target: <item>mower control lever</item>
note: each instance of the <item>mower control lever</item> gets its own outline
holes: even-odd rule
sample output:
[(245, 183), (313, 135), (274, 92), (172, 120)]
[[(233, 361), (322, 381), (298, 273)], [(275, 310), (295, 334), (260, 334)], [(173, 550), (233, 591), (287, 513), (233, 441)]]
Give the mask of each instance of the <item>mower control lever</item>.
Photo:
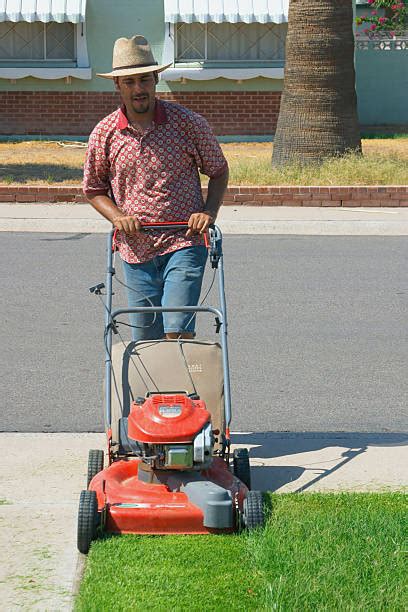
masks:
[(215, 317), (215, 323), (216, 333), (219, 334), (221, 327), (222, 324), (219, 318), (220, 317)]
[(97, 295), (101, 295), (101, 291), (105, 288), (105, 284), (104, 283), (101, 283), (89, 288), (89, 291), (94, 294)]

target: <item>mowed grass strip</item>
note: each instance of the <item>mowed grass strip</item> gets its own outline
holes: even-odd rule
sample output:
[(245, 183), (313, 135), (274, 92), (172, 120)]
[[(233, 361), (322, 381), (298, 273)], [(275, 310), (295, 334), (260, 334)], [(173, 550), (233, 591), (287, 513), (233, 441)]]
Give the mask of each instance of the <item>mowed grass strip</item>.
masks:
[(146, 610), (202, 610), (206, 611), (239, 610), (314, 610), (383, 610), (404, 611), (408, 609), (408, 496), (403, 494), (306, 494), (268, 495), (272, 508), (265, 530), (251, 534), (208, 536), (169, 536), (161, 537), (133, 536), (111, 537), (93, 543), (88, 558), (85, 574), (76, 603), (76, 612)]
[[(352, 154), (328, 160), (320, 166), (315, 165), (304, 167), (295, 164), (281, 169), (271, 167), (272, 143), (227, 143), (221, 145), (230, 166), (230, 185), (403, 185), (408, 184), (407, 164), (408, 160), (408, 137), (403, 138), (375, 139), (363, 140), (363, 157)], [(0, 143), (0, 184), (12, 185), (16, 184), (23, 185), (32, 184), (81, 185), (86, 147), (79, 144), (77, 148), (72, 143), (62, 146), (55, 142), (32, 141), (19, 143)], [(204, 176), (203, 183), (207, 183)]]

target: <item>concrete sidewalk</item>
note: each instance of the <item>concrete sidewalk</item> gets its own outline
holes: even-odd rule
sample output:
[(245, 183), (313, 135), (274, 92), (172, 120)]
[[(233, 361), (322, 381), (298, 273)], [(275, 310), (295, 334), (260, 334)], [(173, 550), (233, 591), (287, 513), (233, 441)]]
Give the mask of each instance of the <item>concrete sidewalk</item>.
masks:
[[(225, 234), (276, 234), (299, 235), (387, 235), (391, 236), (408, 235), (408, 208), (345, 208), (341, 207), (329, 208), (316, 207), (246, 206), (223, 206), (216, 222)], [(97, 214), (89, 204), (9, 204), (1, 203), (0, 208), (0, 231), (15, 232), (107, 233), (111, 225)]]
[[(9, 611), (20, 610), (51, 612), (72, 610), (73, 590), (77, 585), (84, 559), (76, 550), (76, 527), (79, 492), (86, 486), (87, 457), (89, 448), (105, 448), (105, 436), (101, 434), (48, 434), (2, 433), (0, 437), (1, 456), (0, 545), (3, 552), (0, 570), (0, 609)], [(235, 446), (250, 447), (253, 488), (280, 492), (321, 491), (400, 491), (408, 489), (408, 434), (286, 433), (240, 433), (234, 435)]]

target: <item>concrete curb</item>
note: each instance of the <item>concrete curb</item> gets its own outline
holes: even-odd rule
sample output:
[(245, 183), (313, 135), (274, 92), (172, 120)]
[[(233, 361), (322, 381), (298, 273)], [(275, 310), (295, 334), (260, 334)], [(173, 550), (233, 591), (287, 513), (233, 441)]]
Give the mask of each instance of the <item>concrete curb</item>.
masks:
[[(283, 207), (226, 206), (221, 208), (217, 223), (225, 234), (249, 234), (312, 235), (399, 236), (408, 235), (408, 208), (357, 208)], [(0, 232), (50, 232), (73, 233), (107, 233), (111, 226), (92, 207), (73, 204), (14, 204), (0, 203)]]
[(79, 552), (77, 554), (77, 561), (73, 578), (72, 585), (72, 600), (74, 601), (79, 592), (81, 584), (84, 574), (86, 567), (86, 561), (87, 557)]
[[(336, 236), (352, 235), (357, 236), (408, 236), (408, 208), (331, 208), (278, 206), (259, 207), (247, 206), (226, 206), (221, 208), (217, 223), (225, 234), (279, 234), (283, 235)], [(0, 232), (54, 232), (78, 234), (105, 233), (110, 230), (111, 225), (90, 206), (79, 206), (75, 204), (11, 204), (1, 203), (0, 208)]]
[[(338, 236), (344, 235), (365, 236), (403, 236), (408, 235), (408, 223), (372, 221), (313, 221), (293, 220), (291, 221), (252, 221), (244, 225), (238, 221), (220, 221), (219, 226), (224, 234), (247, 235), (251, 234), (266, 235), (315, 235)], [(33, 219), (17, 220), (11, 219), (5, 220), (0, 218), (0, 232), (27, 232), (60, 233), (84, 233), (88, 234), (100, 233), (105, 234), (109, 231), (111, 226), (103, 221), (81, 220), (71, 220), (63, 224), (54, 220), (39, 220)]]

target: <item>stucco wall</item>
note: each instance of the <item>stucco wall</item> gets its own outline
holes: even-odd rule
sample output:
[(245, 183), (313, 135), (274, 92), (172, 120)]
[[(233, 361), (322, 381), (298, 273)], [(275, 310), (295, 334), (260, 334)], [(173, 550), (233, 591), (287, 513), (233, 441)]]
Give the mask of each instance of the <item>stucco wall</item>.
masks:
[(360, 123), (366, 125), (408, 125), (408, 51), (399, 50), (379, 51), (370, 50), (356, 52), (356, 87), (358, 99), (358, 111)]

